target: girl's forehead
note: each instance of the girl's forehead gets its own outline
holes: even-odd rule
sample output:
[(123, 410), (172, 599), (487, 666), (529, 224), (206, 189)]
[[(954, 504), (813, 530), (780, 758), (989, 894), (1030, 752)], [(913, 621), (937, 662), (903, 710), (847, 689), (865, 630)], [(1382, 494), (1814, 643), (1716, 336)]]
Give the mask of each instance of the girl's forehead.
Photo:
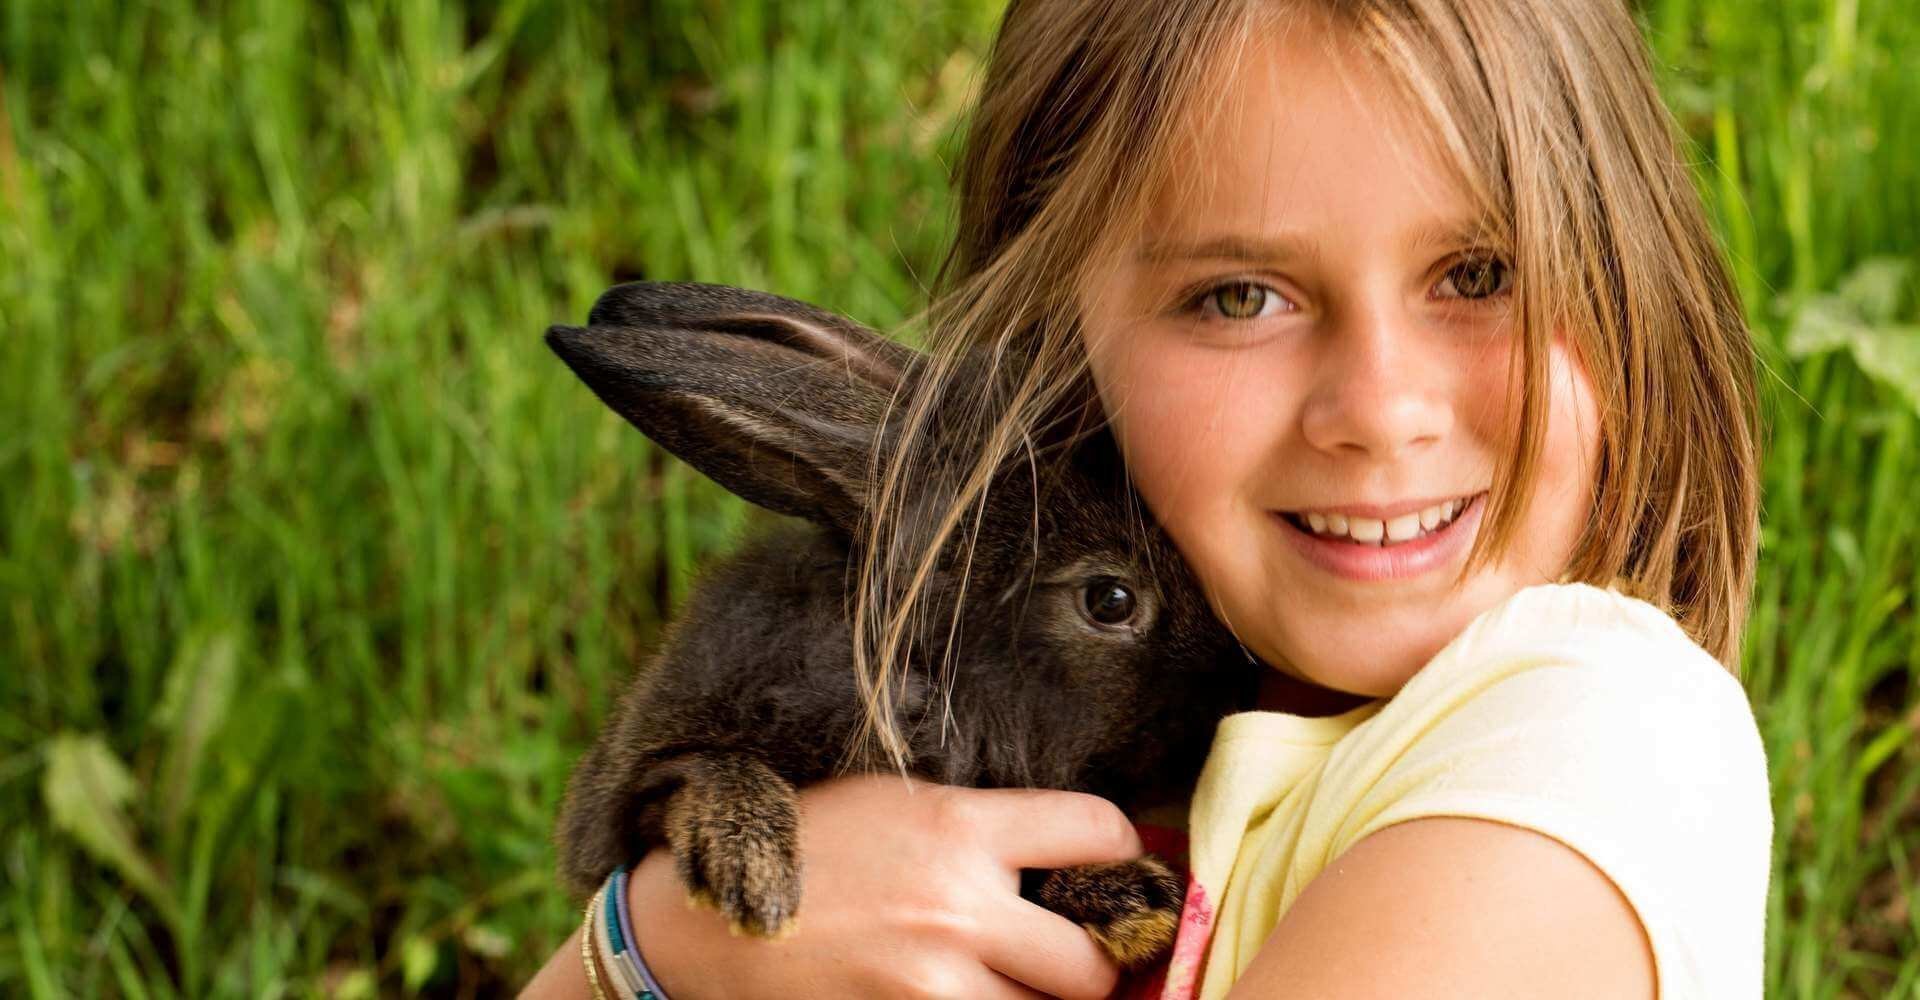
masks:
[(1334, 29), (1301, 18), (1285, 30), (1252, 38), (1212, 71), (1174, 130), (1162, 173), (1146, 201), (1136, 245), (1163, 238), (1169, 232), (1229, 230), (1276, 235), (1291, 231), (1390, 227), (1411, 241), (1483, 226), (1458, 169), (1442, 152), (1433, 124), (1405, 98), (1397, 80), (1374, 58)]

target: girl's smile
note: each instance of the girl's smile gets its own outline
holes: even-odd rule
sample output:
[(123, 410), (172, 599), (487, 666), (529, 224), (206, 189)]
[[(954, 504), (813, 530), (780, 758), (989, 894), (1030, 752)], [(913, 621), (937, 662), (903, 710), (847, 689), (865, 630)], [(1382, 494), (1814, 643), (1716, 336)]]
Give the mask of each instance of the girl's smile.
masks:
[(1263, 35), (1210, 92), (1217, 100), (1193, 114), (1179, 140), (1190, 153), (1154, 200), (1138, 233), (1120, 237), (1080, 288), (1082, 331), (1094, 379), (1141, 493), (1205, 583), (1217, 610), (1251, 650), (1282, 669), (1327, 688), (1373, 696), (1389, 696), (1476, 615), (1526, 586), (1559, 579), (1589, 518), (1600, 422), (1592, 388), (1566, 337), (1554, 338), (1548, 371), (1547, 420), (1532, 490), (1509, 545), (1466, 574), (1519, 413), (1513, 271), (1502, 235), (1441, 150), (1442, 137), (1398, 98), (1390, 78), (1344, 38), (1302, 17)]
[(1452, 563), (1470, 547), (1477, 531), (1484, 493), (1427, 503), (1418, 502), (1387, 505), (1352, 505), (1301, 512), (1277, 512), (1282, 532), (1305, 557), (1327, 571), (1354, 580), (1366, 581), (1413, 577)]

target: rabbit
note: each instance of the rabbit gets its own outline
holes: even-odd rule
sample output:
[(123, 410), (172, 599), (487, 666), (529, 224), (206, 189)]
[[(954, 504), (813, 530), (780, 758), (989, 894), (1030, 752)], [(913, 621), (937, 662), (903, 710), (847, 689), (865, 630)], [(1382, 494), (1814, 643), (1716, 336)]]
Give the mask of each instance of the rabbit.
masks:
[[(654, 846), (669, 846), (691, 897), (718, 908), (737, 932), (777, 937), (795, 920), (801, 893), (796, 788), (842, 773), (887, 771), (890, 761), (851, 751), (864, 708), (854, 672), (850, 611), (875, 449), (886, 450), (897, 429), (896, 395), (918, 377), (926, 357), (844, 318), (791, 299), (719, 285), (637, 282), (613, 287), (594, 304), (586, 327), (553, 326), (546, 342), (603, 401), (655, 441), (744, 499), (799, 520), (755, 536), (699, 579), (652, 664), (640, 671), (570, 778), (556, 832), (562, 880), (582, 895)], [(941, 783), (984, 787), (1021, 786), (1093, 792), (1127, 805), (1191, 789), (1219, 717), (1251, 705), (1258, 678), (1244, 651), (1214, 616), (1171, 542), (1139, 514), (1113, 440), (1102, 428), (1013, 464), (992, 483), (969, 557), (950, 545), (929, 585), (930, 610), (914, 636), (899, 714), (913, 774)], [(1140, 967), (1166, 950), (1176, 928), (1185, 887), (1161, 862), (1151, 859), (1023, 875), (1023, 895), (1082, 924), (1123, 967)], [(924, 525), (937, 516), (968, 443), (961, 429), (935, 426), (930, 468), (911, 485), (901, 524)], [(952, 383), (956, 392), (992, 391), (992, 366), (969, 356)]]

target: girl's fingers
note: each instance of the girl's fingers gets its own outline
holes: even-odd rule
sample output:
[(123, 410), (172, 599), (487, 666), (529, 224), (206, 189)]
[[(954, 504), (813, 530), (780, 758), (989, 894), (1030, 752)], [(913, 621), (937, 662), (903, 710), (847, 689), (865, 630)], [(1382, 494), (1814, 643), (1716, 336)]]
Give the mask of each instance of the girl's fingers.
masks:
[(1111, 994), (1120, 977), (1118, 967), (1082, 928), (1061, 916), (1017, 897), (980, 945), (980, 957), (992, 970), (1041, 994), (1068, 1000), (1101, 1000)]
[(874, 994), (876, 998), (909, 995), (931, 998), (962, 1000), (989, 998), (993, 1000), (1049, 1000), (1048, 996), (982, 965), (976, 965), (969, 973), (950, 982), (913, 982), (903, 989), (882, 989)]
[(955, 818), (970, 828), (987, 850), (1012, 868), (1061, 868), (1083, 864), (1129, 860), (1145, 853), (1136, 830), (1118, 806), (1097, 796), (1074, 792), (1022, 789), (964, 790), (943, 805), (962, 814)]
[(1001, 992), (985, 993), (968, 993), (963, 995), (970, 999), (974, 997), (986, 995), (993, 996), (1003, 996), (1011, 1000), (1050, 1000), (1048, 994), (1036, 991), (1009, 977), (988, 971), (997, 979), (996, 986)]

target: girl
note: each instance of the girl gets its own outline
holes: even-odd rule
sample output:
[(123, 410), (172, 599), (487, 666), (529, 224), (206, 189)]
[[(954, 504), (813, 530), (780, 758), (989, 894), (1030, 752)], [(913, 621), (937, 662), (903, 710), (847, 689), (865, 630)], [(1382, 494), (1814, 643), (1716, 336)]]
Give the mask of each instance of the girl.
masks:
[[(960, 229), (932, 326), (945, 350), (986, 343), (1004, 350), (1008, 388), (978, 416), (994, 444), (978, 457), (981, 482), (1065, 402), (1101, 406), (1138, 488), (1250, 654), (1273, 666), (1271, 707), (1224, 721), (1189, 814), (1194, 884), (1162, 996), (1758, 996), (1771, 828), (1764, 753), (1734, 671), (1754, 563), (1757, 502), (1753, 362), (1743, 318), (1658, 99), (1632, 19), (1615, 0), (1018, 0), (1006, 12), (959, 176)], [(1080, 930), (1018, 897), (1018, 870), (1132, 857), (1140, 842), (1113, 806), (1069, 793), (960, 790), (860, 777), (804, 794), (805, 894), (797, 933), (776, 943), (730, 937), (711, 914), (687, 910), (661, 851), (639, 864), (630, 892), (636, 936), (661, 985), (676, 1000), (715, 996), (1104, 996), (1117, 976)], [(882, 504), (862, 598), (874, 743), (898, 754), (888, 698), (903, 652), (887, 642), (920, 596), (875, 582), (909, 579), (937, 545), (889, 521)], [(529, 993), (590, 996), (577, 939), (560, 951)], [(884, 475), (887, 490), (909, 483), (911, 449)], [(978, 490), (957, 497), (946, 531), (963, 522)]]

